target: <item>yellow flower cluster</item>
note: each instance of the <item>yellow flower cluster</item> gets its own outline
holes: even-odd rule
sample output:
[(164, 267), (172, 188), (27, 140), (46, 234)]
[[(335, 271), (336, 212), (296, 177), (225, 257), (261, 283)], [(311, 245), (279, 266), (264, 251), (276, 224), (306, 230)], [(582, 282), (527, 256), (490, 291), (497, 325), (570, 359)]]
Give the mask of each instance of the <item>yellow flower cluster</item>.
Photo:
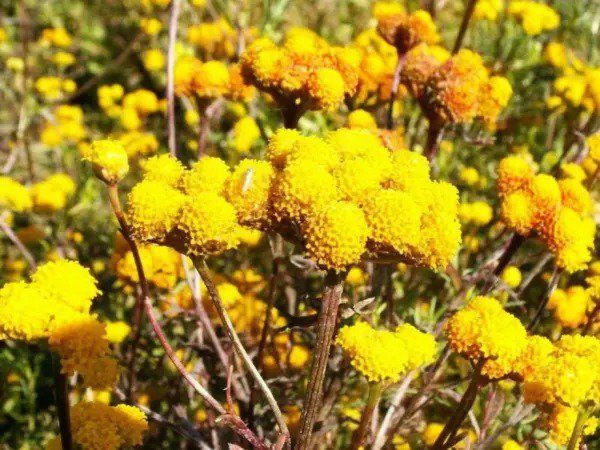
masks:
[(434, 336), (419, 331), (411, 325), (406, 324), (400, 325), (395, 331), (378, 330), (363, 322), (359, 322), (351, 326), (342, 327), (339, 331), (336, 341), (348, 355), (354, 368), (366, 377), (370, 382), (389, 381), (397, 381), (399, 377), (409, 371), (432, 362), (437, 351)]
[(37, 92), (47, 101), (54, 101), (58, 100), (66, 94), (73, 93), (77, 87), (75, 82), (70, 79), (64, 79), (54, 76), (44, 76), (37, 78), (34, 85)]
[(597, 406), (600, 402), (600, 367), (597, 362), (600, 355), (600, 342), (596, 337), (576, 335), (563, 335), (560, 340), (532, 359), (528, 366), (528, 371), (523, 375), (525, 399), (527, 402), (551, 405), (559, 404), (575, 408), (590, 404)]
[(343, 48), (333, 47), (310, 30), (297, 28), (289, 32), (283, 45), (279, 46), (267, 38), (258, 39), (249, 46), (241, 57), (242, 74), (252, 84), (271, 95), (282, 108), (295, 108), (301, 112), (308, 110), (331, 110), (337, 108), (344, 98), (355, 93), (357, 82), (354, 63), (349, 60), (347, 51)]
[(122, 143), (129, 158), (140, 156), (147, 156), (153, 154), (158, 150), (159, 144), (155, 135), (151, 132), (138, 131), (136, 130), (123, 133), (116, 136), (116, 139)]
[(255, 143), (261, 136), (260, 130), (255, 120), (249, 116), (245, 116), (238, 120), (235, 124), (232, 131), (232, 146), (239, 154), (247, 154)]
[(34, 210), (41, 213), (52, 213), (62, 209), (66, 206), (67, 202), (75, 192), (75, 183), (67, 174), (61, 173), (56, 173), (51, 175), (42, 181), (34, 184), (30, 189)]
[(40, 137), (41, 142), (50, 147), (55, 147), (64, 143), (78, 143), (86, 137), (87, 133), (83, 123), (83, 112), (79, 106), (61, 105), (54, 108), (54, 120), (46, 122), (41, 130)]
[(400, 80), (403, 85), (413, 97), (419, 99), (423, 94), (427, 81), (437, 68), (444, 63), (450, 58), (450, 54), (447, 50), (440, 46), (432, 46), (425, 44), (421, 44), (416, 46), (406, 53), (402, 70), (400, 76)]
[(527, 342), (527, 334), (525, 329), (518, 319), (505, 311), (497, 300), (490, 297), (478, 296), (471, 300), (466, 307), (453, 315), (446, 323), (444, 329), (451, 348), (466, 357), (474, 363), (485, 361), (483, 366), (482, 373), (492, 379), (503, 377), (513, 372), (517, 361), (525, 349)]
[(498, 168), (498, 191), (502, 201), (502, 217), (507, 226), (525, 237), (534, 231), (539, 238), (555, 255), (558, 266), (570, 272), (584, 269), (591, 258), (590, 250), (594, 247), (595, 224), (590, 215), (592, 203), (589, 193), (579, 180), (571, 179), (557, 180), (550, 175), (540, 174), (536, 175), (525, 159), (520, 156), (509, 156), (500, 161)]
[(429, 13), (423, 10), (418, 10), (409, 15), (407, 12), (384, 14), (386, 15), (379, 14), (377, 27), (378, 31), (385, 41), (396, 48), (398, 53), (402, 55), (406, 54), (409, 50), (422, 43), (429, 44), (435, 44), (441, 40), (436, 27)]
[(58, 28), (49, 28), (43, 29), (40, 38), (40, 43), (45, 46), (53, 46), (65, 48), (71, 46), (72, 42), (72, 37), (65, 28), (60, 27)]
[(547, 307), (554, 311), (554, 318), (561, 326), (569, 328), (576, 328), (587, 322), (587, 314), (594, 304), (587, 290), (582, 286), (572, 286), (567, 289), (556, 289), (550, 297)]
[(560, 24), (560, 17), (557, 12), (547, 5), (543, 3), (539, 3), (534, 1), (511, 1), (508, 7), (508, 14), (514, 16), (521, 24), (524, 30), (527, 35), (537, 35), (545, 31), (550, 31), (556, 29)]
[(495, 21), (498, 17), (499, 13), (503, 10), (504, 6), (504, 0), (479, 0), (476, 5), (473, 13), (473, 17), (477, 19), (483, 19), (491, 21)]
[(79, 372), (87, 385), (95, 388), (110, 386), (116, 379), (118, 372), (117, 362), (111, 356), (108, 342), (106, 339), (104, 325), (89, 313), (92, 300), (98, 293), (96, 282), (87, 270), (74, 261), (59, 260), (43, 265), (33, 274), (31, 283), (20, 282), (8, 283), (0, 290), (0, 339), (9, 339), (31, 341), (47, 338), (51, 348), (60, 355), (63, 373), (70, 374)]
[(512, 88), (508, 80), (501, 76), (489, 76), (488, 70), (484, 66), (480, 55), (469, 50), (462, 49), (432, 71), (424, 85), (422, 93), (418, 99), (424, 112), (430, 121), (438, 127), (450, 123), (468, 123), (479, 116), (487, 125), (493, 125), (501, 112), (507, 105), (512, 95)]
[(0, 208), (10, 210), (16, 212), (23, 212), (31, 209), (33, 205), (31, 195), (28, 189), (17, 181), (12, 178), (5, 176), (0, 176)]
[[(110, 406), (97, 400), (93, 402), (80, 402), (71, 408), (71, 422), (73, 442), (84, 450), (92, 450), (96, 449), (111, 450), (141, 445), (143, 441), (143, 434), (149, 427), (144, 413), (136, 407), (124, 404), (120, 404), (116, 406)], [(46, 450), (59, 450), (61, 446), (61, 440), (58, 436), (47, 445)]]
[(253, 89), (245, 83), (241, 75), (240, 68), (237, 64), (233, 64), (228, 67), (224, 62), (213, 60), (203, 62), (192, 56), (182, 56), (176, 62), (174, 73), (175, 92), (181, 96), (188, 96), (195, 95), (203, 104), (212, 99), (224, 96), (236, 100), (252, 98)]
[(458, 199), (456, 189), (447, 183), (431, 181), (429, 174), (429, 165), (424, 157), (406, 150), (391, 152), (381, 145), (379, 138), (367, 130), (342, 129), (328, 134), (325, 139), (302, 136), (294, 130), (281, 129), (270, 140), (267, 153), (268, 161), (244, 160), (232, 171), (218, 158), (203, 158), (187, 171), (177, 160), (165, 155), (153, 158), (146, 162), (144, 179), (133, 188), (129, 196), (129, 218), (133, 232), (140, 241), (162, 243), (195, 255), (213, 255), (237, 246), (242, 226), (280, 232), (292, 240), (304, 243), (308, 256), (323, 267), (339, 270), (358, 262), (363, 257), (386, 257), (434, 268), (444, 268), (454, 255), (460, 242), (460, 227), (457, 217)]
[(237, 41), (237, 32), (224, 18), (220, 18), (213, 22), (204, 22), (197, 25), (190, 26), (188, 29), (188, 42), (198, 48), (203, 60), (218, 59), (229, 59), (235, 56)]
[(145, 68), (150, 72), (159, 72), (163, 70), (165, 66), (166, 62), (166, 57), (163, 51), (157, 48), (153, 48), (145, 51), (142, 55), (142, 61)]
[[(546, 418), (544, 424), (549, 433), (549, 438), (558, 445), (565, 447), (568, 443), (576, 423), (578, 412), (576, 409), (558, 404), (555, 404)], [(598, 426), (598, 418), (592, 417), (587, 419), (583, 429), (582, 434), (574, 447), (578, 449), (580, 440), (585, 436), (589, 436), (594, 434)]]

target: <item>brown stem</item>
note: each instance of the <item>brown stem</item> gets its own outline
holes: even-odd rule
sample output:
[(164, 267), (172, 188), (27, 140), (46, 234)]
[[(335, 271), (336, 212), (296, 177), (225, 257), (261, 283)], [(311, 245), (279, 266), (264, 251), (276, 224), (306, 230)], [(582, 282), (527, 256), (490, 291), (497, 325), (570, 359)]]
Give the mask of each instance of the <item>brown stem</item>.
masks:
[(256, 368), (244, 347), (223, 305), (222, 301), (210, 274), (206, 263), (203, 259), (195, 258), (194, 264), (207, 289), (209, 295), (217, 311), (228, 336), (232, 343), (234, 348), (259, 386), (269, 405), (274, 415), (281, 432), (289, 437), (289, 431), (282, 413), (269, 387)]
[(425, 155), (430, 163), (435, 160), (437, 154), (439, 149), (439, 145), (441, 140), (443, 131), (443, 127), (433, 123), (430, 123), (428, 130), (427, 136), (427, 140), (425, 148)]
[(54, 372), (55, 390), (55, 399), (59, 422), (61, 441), (62, 450), (73, 450), (73, 443), (71, 429), (69, 400), (68, 395), (68, 386), (66, 377), (61, 371), (61, 366), (60, 362), (56, 356), (52, 354), (52, 364)]
[(350, 450), (357, 450), (361, 447), (364, 440), (375, 409), (381, 396), (383, 390), (383, 386), (381, 382), (377, 382), (369, 385), (369, 391), (367, 403), (362, 413), (360, 422), (358, 428), (353, 432)]
[(138, 248), (130, 233), (129, 228), (120, 204), (117, 185), (108, 185), (109, 199), (115, 215), (119, 223), (121, 232), (123, 236), (128, 243), (133, 256), (142, 291), (144, 308), (152, 326), (153, 330), (165, 352), (187, 383), (211, 406), (220, 414), (225, 414), (226, 412), (222, 405), (188, 372), (171, 347), (154, 313), (153, 307), (151, 302), (148, 284), (143, 267)]
[(456, 54), (460, 49), (471, 18), (478, 0), (469, 0), (460, 27), (453, 49), (452, 54)]
[(281, 111), (283, 122), (284, 127), (290, 129), (295, 129), (298, 127), (298, 123), (303, 113), (302, 109), (292, 103), (291, 105), (282, 106)]
[(526, 238), (515, 232), (509, 241), (501, 255), (493, 271), (493, 277), (491, 277), (482, 289), (482, 295), (489, 293), (495, 285), (496, 278), (500, 276), (503, 271), (508, 265), (513, 257), (521, 246), (525, 242)]
[(128, 380), (126, 393), (128, 401), (134, 401), (135, 383), (135, 365), (137, 353), (137, 349), (141, 335), (141, 325), (144, 313), (144, 307), (143, 296), (141, 292), (138, 292), (136, 296), (136, 302), (133, 320), (133, 326), (134, 334), (128, 352), (129, 352), (128, 359)]
[(556, 288), (560, 277), (561, 272), (556, 266), (555, 268), (550, 281), (547, 289), (544, 295), (539, 304), (534, 316), (529, 324), (528, 323), (527, 330), (528, 332), (532, 331), (538, 324), (547, 305), (549, 300)]
[(392, 83), (390, 97), (388, 105), (386, 127), (388, 130), (392, 130), (394, 126), (393, 113), (393, 107), (398, 93), (400, 82), (401, 73), (405, 63), (406, 57), (406, 53), (398, 54), (398, 59), (394, 73)]
[(325, 282), (317, 326), (317, 334), (304, 402), (296, 446), (296, 450), (306, 450), (309, 446), (320, 400), (328, 359), (337, 321), (337, 315), (344, 282), (347, 272), (339, 273), (330, 270), (325, 277)]
[(432, 447), (432, 450), (445, 450), (450, 442), (451, 443), (463, 422), (467, 416), (476, 399), (479, 388), (482, 367), (485, 361), (481, 360), (476, 366), (469, 385), (465, 391), (454, 413), (443, 429)]
[(174, 81), (175, 48), (177, 37), (177, 31), (178, 19), (180, 11), (180, 0), (171, 0), (171, 9), (169, 21), (168, 40), (167, 63), (167, 84), (166, 91), (167, 107), (168, 139), (168, 145), (169, 151), (172, 156), (176, 156), (176, 139), (175, 116)]

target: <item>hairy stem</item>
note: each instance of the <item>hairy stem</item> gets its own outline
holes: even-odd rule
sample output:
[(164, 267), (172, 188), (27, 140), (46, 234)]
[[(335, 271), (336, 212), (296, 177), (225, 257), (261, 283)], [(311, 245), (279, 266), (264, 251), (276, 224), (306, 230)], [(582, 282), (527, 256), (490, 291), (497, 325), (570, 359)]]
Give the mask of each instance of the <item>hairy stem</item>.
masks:
[(301, 417), (296, 450), (306, 450), (309, 446), (321, 396), (330, 349), (336, 325), (339, 305), (346, 273), (338, 273), (330, 270), (325, 277), (325, 283), (318, 320), (316, 341), (309, 375), (307, 388)]
[(362, 445), (364, 440), (375, 409), (380, 399), (383, 389), (383, 385), (380, 381), (369, 385), (369, 390), (367, 402), (361, 416), (360, 422), (358, 428), (353, 432), (350, 450), (358, 450)]
[(180, 0), (172, 0), (169, 22), (168, 39), (167, 64), (167, 80), (166, 95), (167, 103), (168, 145), (169, 151), (172, 156), (176, 156), (176, 139), (175, 116), (174, 76), (175, 54), (175, 48), (177, 37), (177, 33), (178, 19), (180, 11)]
[(455, 54), (459, 51), (462, 45), (463, 41), (465, 35), (471, 18), (478, 0), (470, 0), (466, 7), (464, 16), (463, 16), (459, 31), (453, 49), (452, 53)]
[(389, 102), (388, 105), (386, 127), (389, 130), (393, 129), (394, 125), (393, 114), (393, 109), (394, 103), (397, 97), (398, 92), (400, 83), (400, 78), (405, 62), (406, 58), (406, 54), (398, 54), (398, 59), (394, 73), (393, 78)]

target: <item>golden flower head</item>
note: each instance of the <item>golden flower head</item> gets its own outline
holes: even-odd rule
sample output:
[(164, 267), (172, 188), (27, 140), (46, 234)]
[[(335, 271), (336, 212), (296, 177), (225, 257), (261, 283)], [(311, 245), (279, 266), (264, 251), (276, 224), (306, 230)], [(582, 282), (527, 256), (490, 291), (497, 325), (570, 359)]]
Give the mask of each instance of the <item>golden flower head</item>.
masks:
[(91, 145), (89, 153), (84, 155), (84, 159), (91, 162), (96, 176), (107, 184), (114, 184), (120, 181), (127, 173), (129, 169), (128, 158), (123, 144), (118, 141), (107, 139), (95, 141)]

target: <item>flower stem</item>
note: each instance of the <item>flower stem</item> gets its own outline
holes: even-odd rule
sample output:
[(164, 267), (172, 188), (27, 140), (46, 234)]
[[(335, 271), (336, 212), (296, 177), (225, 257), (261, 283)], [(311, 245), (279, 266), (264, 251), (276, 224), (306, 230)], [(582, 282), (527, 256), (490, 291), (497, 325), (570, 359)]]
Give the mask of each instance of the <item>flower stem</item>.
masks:
[(168, 40), (167, 63), (167, 80), (166, 97), (167, 101), (168, 145), (169, 151), (172, 156), (176, 157), (176, 140), (175, 117), (174, 75), (175, 57), (175, 49), (177, 37), (177, 31), (178, 19), (180, 11), (180, 0), (173, 0), (171, 3), (171, 9), (169, 21)]
[(443, 127), (436, 124), (430, 123), (428, 130), (427, 136), (427, 140), (425, 148), (425, 155), (430, 163), (435, 159), (439, 149), (440, 142), (442, 137)]
[(60, 431), (62, 450), (72, 450), (73, 446), (70, 417), (70, 411), (68, 395), (68, 388), (66, 376), (61, 371), (60, 362), (56, 356), (52, 354), (52, 364), (54, 373), (55, 399), (57, 409)]
[(581, 436), (586, 422), (588, 418), (588, 414), (584, 411), (579, 411), (578, 414), (577, 419), (570, 438), (568, 443), (567, 450), (576, 450), (576, 446)]
[(471, 18), (478, 0), (469, 0), (460, 27), (453, 49), (452, 53), (455, 54), (459, 51), (462, 45), (463, 40)]
[(448, 444), (453, 445), (452, 441), (469, 412), (475, 401), (479, 388), (482, 368), (485, 361), (481, 360), (476, 366), (469, 385), (463, 395), (454, 413), (448, 421), (432, 447), (432, 450), (443, 450), (448, 448)]
[(331, 345), (336, 326), (338, 309), (346, 273), (338, 273), (330, 270), (325, 277), (325, 283), (317, 325), (317, 334), (305, 398), (295, 450), (306, 450), (309, 446), (320, 400)]
[(375, 409), (381, 397), (383, 386), (382, 382), (377, 382), (369, 384), (369, 390), (367, 402), (361, 416), (361, 419), (358, 428), (353, 432), (352, 439), (350, 450), (358, 450), (361, 446), (364, 440)]
[(267, 400), (276, 420), (281, 432), (289, 438), (289, 431), (282, 413), (270, 389), (256, 368), (244, 347), (223, 305), (219, 294), (210, 275), (205, 260), (196, 257), (193, 261), (196, 268), (207, 289), (209, 295), (218, 313), (222, 323), (236, 351), (259, 386)]
[(394, 73), (393, 78), (389, 102), (388, 105), (386, 127), (389, 130), (393, 129), (394, 125), (393, 114), (393, 109), (394, 103), (397, 97), (398, 92), (400, 83), (400, 79), (401, 73), (405, 63), (406, 58), (406, 54), (402, 54), (398, 53), (398, 59)]

